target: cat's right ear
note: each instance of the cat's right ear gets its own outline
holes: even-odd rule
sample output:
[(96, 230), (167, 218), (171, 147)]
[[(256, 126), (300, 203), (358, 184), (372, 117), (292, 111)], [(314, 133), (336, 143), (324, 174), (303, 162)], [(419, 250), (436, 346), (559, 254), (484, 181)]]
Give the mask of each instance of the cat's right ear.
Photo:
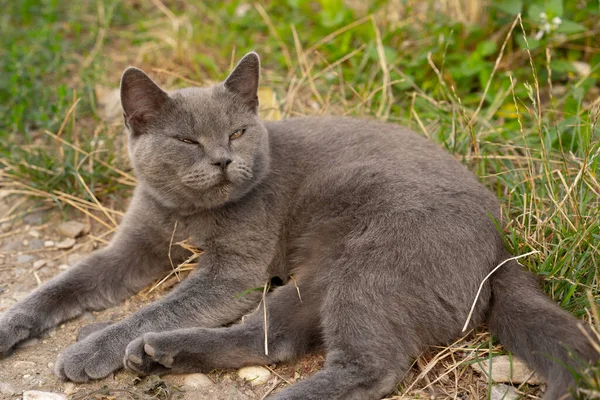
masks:
[(121, 101), (125, 123), (133, 134), (139, 134), (143, 133), (147, 125), (169, 99), (169, 95), (164, 91), (147, 75), (140, 69), (133, 67), (129, 67), (124, 72), (121, 79), (120, 93)]

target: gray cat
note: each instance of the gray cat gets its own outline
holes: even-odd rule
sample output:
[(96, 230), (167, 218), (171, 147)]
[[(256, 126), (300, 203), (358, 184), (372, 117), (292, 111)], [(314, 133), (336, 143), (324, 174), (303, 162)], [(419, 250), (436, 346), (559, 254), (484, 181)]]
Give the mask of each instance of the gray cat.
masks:
[[(175, 225), (174, 241), (188, 239), (204, 250), (199, 267), (170, 294), (122, 321), (92, 332), (65, 350), (56, 363), (57, 375), (76, 382), (102, 378), (123, 366), (140, 374), (200, 371), (284, 362), (320, 349), (328, 351), (324, 369), (274, 396), (278, 399), (377, 399), (391, 392), (417, 355), (427, 346), (447, 343), (459, 336), (480, 283), (495, 266), (509, 257), (497, 225), (501, 210), (496, 198), (450, 155), (409, 130), (392, 125), (345, 118), (303, 118), (264, 123), (258, 116), (259, 57), (251, 52), (242, 59), (224, 83), (208, 88), (189, 88), (167, 94), (139, 69), (128, 68), (121, 79), (121, 99), (129, 135), (129, 154), (140, 182), (120, 228), (110, 245), (34, 291), (0, 317), (0, 352), (8, 352), (18, 343), (87, 310), (99, 310), (115, 304), (170, 271), (169, 244)], [(545, 399), (557, 399), (573, 387), (575, 381), (567, 369), (596, 358), (592, 347), (577, 327), (578, 321), (543, 295), (532, 277), (513, 260), (500, 268), (484, 286), (469, 326), (473, 328), (485, 322), (504, 344), (549, 380)], [(286, 283), (267, 294), (268, 356), (265, 351), (261, 293), (250, 289), (262, 286), (275, 276)], [(173, 247), (170, 255), (175, 261), (186, 259), (186, 251)], [(231, 324), (254, 310), (242, 323)]]

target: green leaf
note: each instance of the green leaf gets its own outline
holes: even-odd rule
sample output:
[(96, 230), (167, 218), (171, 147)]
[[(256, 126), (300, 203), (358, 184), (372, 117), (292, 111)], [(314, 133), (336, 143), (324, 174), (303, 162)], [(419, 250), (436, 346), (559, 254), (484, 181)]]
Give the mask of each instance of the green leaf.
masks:
[(489, 56), (495, 52), (497, 48), (497, 44), (495, 42), (490, 40), (486, 40), (486, 41), (481, 42), (477, 45), (476, 52), (480, 54), (483, 57)]
[(522, 11), (523, 7), (523, 0), (505, 0), (503, 1), (494, 2), (493, 6), (497, 9), (510, 15), (516, 15)]
[(586, 31), (587, 29), (586, 27), (576, 22), (567, 20), (563, 20), (562, 22), (557, 29), (556, 32), (567, 34), (578, 33)]
[(563, 0), (547, 0), (546, 5), (546, 12), (548, 15), (549, 19), (553, 19), (552, 18), (557, 16), (562, 18), (563, 12)]
[(540, 18), (541, 13), (546, 13), (546, 11), (541, 5), (537, 4), (530, 4), (528, 10), (528, 17), (537, 23), (542, 23), (542, 21), (541, 16)]

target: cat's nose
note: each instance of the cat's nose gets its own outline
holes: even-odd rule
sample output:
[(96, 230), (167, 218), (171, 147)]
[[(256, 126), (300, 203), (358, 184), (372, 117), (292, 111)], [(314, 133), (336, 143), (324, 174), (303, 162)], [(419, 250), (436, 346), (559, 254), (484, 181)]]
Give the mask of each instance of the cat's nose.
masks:
[(215, 160), (213, 160), (213, 165), (221, 167), (224, 171), (227, 167), (232, 161), (229, 157), (222, 157)]

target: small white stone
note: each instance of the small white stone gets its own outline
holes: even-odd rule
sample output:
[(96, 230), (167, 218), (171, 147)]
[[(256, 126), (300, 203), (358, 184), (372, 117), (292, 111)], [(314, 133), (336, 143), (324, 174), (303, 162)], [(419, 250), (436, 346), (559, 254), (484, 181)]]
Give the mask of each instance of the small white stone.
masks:
[(25, 247), (29, 246), (29, 241), (28, 239), (24, 239), (22, 243), (24, 247), (25, 245)]
[(76, 391), (77, 387), (77, 385), (71, 382), (67, 382), (69, 383), (65, 383), (64, 388), (64, 392), (66, 395), (70, 395), (74, 393)]
[(75, 245), (76, 241), (75, 239), (71, 238), (67, 238), (62, 241), (57, 243), (56, 246), (57, 248), (62, 249), (69, 249), (73, 247)]
[(80, 261), (86, 257), (86, 255), (85, 254), (77, 253), (72, 253), (67, 256), (67, 263), (72, 266), (76, 264)]
[(44, 241), (44, 247), (48, 248), (53, 247), (55, 246), (55, 242), (51, 240), (48, 240)]
[(490, 396), (490, 400), (518, 400), (521, 396), (517, 392), (515, 388), (509, 385), (503, 384), (494, 384), (491, 389)]
[(62, 223), (57, 226), (57, 230), (62, 236), (71, 238), (75, 238), (81, 235), (87, 231), (88, 227), (87, 225), (78, 221), (68, 221)]
[(199, 373), (190, 374), (184, 377), (184, 390), (195, 390), (210, 387), (214, 385), (213, 381), (205, 374)]
[(251, 366), (242, 368), (237, 371), (238, 376), (243, 379), (250, 382), (251, 385), (254, 386), (261, 385), (267, 383), (272, 373), (267, 369), (263, 367), (257, 366)]
[(39, 238), (40, 236), (40, 235), (39, 231), (35, 230), (31, 230), (27, 233), (31, 236), (35, 238)]
[[(501, 383), (508, 383), (519, 384), (525, 382), (534, 385), (538, 385), (544, 381), (536, 374), (533, 374), (532, 372), (522, 361), (515, 357), (511, 357), (507, 355), (503, 355), (501, 356), (492, 357), (492, 372), (491, 377), (494, 382)], [(488, 359), (484, 359), (477, 363), (471, 364), (471, 367), (486, 377), (490, 369)]]
[(31, 390), (23, 393), (23, 400), (66, 400), (66, 395), (49, 392), (35, 391), (37, 390)]
[(41, 268), (46, 265), (47, 261), (47, 260), (42, 259), (40, 260), (36, 260), (33, 264), (33, 268), (36, 269), (36, 270)]
[(571, 63), (578, 75), (582, 77), (586, 77), (591, 74), (592, 70), (590, 64), (584, 62), (578, 61), (572, 61)]
[(36, 363), (31, 361), (17, 361), (13, 364), (13, 368), (16, 370), (24, 370), (29, 372), (33, 370), (36, 366)]
[(61, 270), (66, 270), (70, 268), (71, 267), (67, 264), (61, 264), (57, 267)]

